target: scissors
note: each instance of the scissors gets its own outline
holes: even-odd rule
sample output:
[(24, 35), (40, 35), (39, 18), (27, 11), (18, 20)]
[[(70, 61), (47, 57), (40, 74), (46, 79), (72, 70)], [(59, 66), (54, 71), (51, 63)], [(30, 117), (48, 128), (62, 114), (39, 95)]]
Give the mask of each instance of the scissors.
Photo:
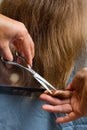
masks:
[[(28, 66), (26, 67), (18, 63), (13, 61), (9, 61), (5, 59), (2, 57), (1, 58), (2, 62), (4, 62), (6, 64), (14, 65), (26, 70), (30, 73), (31, 73), (34, 78), (45, 88), (48, 92), (52, 94), (52, 90), (56, 90), (56, 88), (52, 85), (45, 79), (35, 71), (32, 69), (30, 65), (26, 65)], [(27, 61), (23, 58), (25, 57), (23, 57), (20, 55), (18, 55), (20, 54), (16, 52), (16, 56), (22, 59), (23, 60), (25, 60), (25, 62)]]

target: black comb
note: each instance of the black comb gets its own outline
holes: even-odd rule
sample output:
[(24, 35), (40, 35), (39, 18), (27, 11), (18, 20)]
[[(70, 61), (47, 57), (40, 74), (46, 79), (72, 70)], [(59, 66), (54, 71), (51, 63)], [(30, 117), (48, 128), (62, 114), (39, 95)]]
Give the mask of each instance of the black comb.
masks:
[(1, 85), (0, 86), (0, 94), (4, 94), (13, 95), (28, 96), (31, 96), (33, 94), (42, 93), (46, 90), (42, 88), (37, 88), (27, 87), (15, 86)]

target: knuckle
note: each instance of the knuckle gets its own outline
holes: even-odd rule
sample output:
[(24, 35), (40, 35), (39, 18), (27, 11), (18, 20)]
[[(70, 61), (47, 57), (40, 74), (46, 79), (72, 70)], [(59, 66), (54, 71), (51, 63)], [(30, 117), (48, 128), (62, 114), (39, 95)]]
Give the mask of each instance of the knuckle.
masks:
[(25, 36), (29, 33), (28, 32), (26, 28), (25, 26), (22, 30), (22, 31)]
[(87, 67), (86, 67), (82, 69), (81, 72), (87, 73)]
[(87, 68), (83, 68), (82, 70), (81, 68), (81, 72), (80, 70), (77, 75), (79, 79), (80, 78), (82, 80), (86, 78), (87, 78)]
[(26, 34), (24, 35), (28, 34), (28, 31), (25, 25), (23, 24), (25, 23), (19, 22), (19, 26), (21, 29), (21, 31), (22, 35)]
[(27, 29), (23, 23), (20, 23), (20, 26), (23, 33), (27, 34), (28, 33)]
[(64, 112), (63, 108), (61, 107), (63, 106), (55, 106), (55, 112), (59, 113)]
[(21, 27), (25, 27), (24, 23), (20, 22), (19, 23), (20, 28)]
[(84, 68), (82, 69), (78, 72), (77, 73), (74, 79), (74, 83), (81, 85), (84, 85), (85, 81), (86, 83), (87, 77), (87, 68)]

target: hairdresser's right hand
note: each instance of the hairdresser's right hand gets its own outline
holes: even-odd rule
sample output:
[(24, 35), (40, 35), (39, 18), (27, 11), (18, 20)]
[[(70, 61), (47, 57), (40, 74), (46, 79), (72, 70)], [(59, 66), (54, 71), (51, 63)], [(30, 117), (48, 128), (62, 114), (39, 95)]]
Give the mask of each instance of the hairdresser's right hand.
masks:
[(30, 64), (32, 67), (32, 60), (34, 56), (34, 45), (33, 41), (28, 32), (26, 28), (23, 23), (16, 21), (0, 14), (0, 52), (2, 53), (3, 57), (7, 59), (8, 60), (12, 61), (13, 59), (12, 53), (11, 52), (9, 46), (11, 43), (14, 44), (17, 50), (18, 51), (24, 56), (28, 64)]

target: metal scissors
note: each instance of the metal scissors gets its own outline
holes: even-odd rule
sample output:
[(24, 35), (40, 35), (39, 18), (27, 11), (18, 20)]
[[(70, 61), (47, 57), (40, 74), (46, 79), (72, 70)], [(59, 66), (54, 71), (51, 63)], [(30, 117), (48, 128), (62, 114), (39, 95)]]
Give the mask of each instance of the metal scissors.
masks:
[[(31, 73), (34, 78), (46, 89), (49, 93), (52, 93), (52, 90), (56, 90), (57, 89), (46, 80), (36, 72), (29, 66), (31, 65), (27, 65), (27, 67), (24, 66), (18, 63), (13, 61), (9, 61), (5, 59), (2, 57), (1, 58), (2, 62), (3, 62), (7, 64), (14, 65), (26, 70)], [(17, 53), (15, 54), (23, 60), (25, 60), (24, 58)], [(25, 61), (25, 62), (26, 62), (27, 61)]]

